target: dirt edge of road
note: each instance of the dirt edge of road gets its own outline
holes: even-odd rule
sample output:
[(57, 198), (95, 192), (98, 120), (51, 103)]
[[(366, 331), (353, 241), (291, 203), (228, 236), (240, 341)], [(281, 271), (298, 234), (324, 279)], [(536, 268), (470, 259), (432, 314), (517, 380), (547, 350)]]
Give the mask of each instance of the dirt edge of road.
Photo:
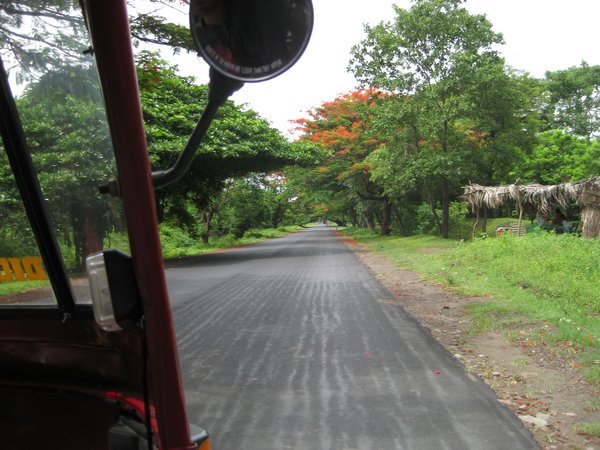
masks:
[(576, 425), (586, 422), (600, 421), (600, 412), (591, 399), (598, 398), (598, 393), (584, 381), (580, 372), (567, 357), (555, 355), (543, 346), (534, 345), (526, 339), (510, 341), (501, 334), (492, 332), (474, 335), (471, 331), (472, 322), (463, 309), (468, 304), (486, 300), (478, 297), (461, 297), (436, 285), (423, 282), (418, 274), (397, 267), (389, 259), (370, 252), (363, 246), (350, 238), (340, 235), (343, 241), (393, 295), (397, 304), (401, 306), (423, 326), (452, 354), (463, 363), (467, 371), (480, 377), (494, 390), (499, 401), (520, 417), (543, 449), (571, 450), (580, 449), (600, 449), (600, 439), (578, 434)]

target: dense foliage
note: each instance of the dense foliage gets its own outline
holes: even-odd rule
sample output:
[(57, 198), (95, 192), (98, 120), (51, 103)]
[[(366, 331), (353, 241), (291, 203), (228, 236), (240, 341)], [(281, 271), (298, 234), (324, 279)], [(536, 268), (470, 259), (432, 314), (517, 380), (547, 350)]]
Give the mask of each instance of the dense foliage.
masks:
[[(89, 69), (74, 67), (48, 73), (29, 86), (17, 101), (27, 141), (38, 176), (43, 195), (60, 243), (69, 248), (66, 254), (70, 267), (77, 269), (82, 268), (84, 256), (100, 249), (100, 243), (111, 229), (121, 228), (120, 210), (114, 208), (114, 200), (99, 193), (98, 186), (115, 175), (115, 166), (111, 155), (112, 149), (105, 119), (104, 109), (96, 85), (96, 75)], [(4, 177), (1, 183), (7, 187), (3, 191), (4, 203), (19, 204), (20, 200), (9, 172), (7, 159), (4, 155), (0, 161)], [(23, 243), (7, 255), (21, 256), (32, 249), (27, 248), (28, 239), (26, 234), (17, 241)], [(10, 230), (18, 230), (14, 223), (2, 222), (4, 235)], [(15, 211), (10, 221), (25, 220), (24, 215)]]
[[(213, 220), (217, 219), (226, 205), (235, 201), (243, 191), (253, 188), (252, 202), (238, 203), (251, 209), (263, 198), (271, 198), (274, 203), (254, 208), (254, 218), (234, 219), (220, 231), (234, 229), (237, 235), (243, 235), (244, 229), (270, 224), (279, 224), (282, 207), (272, 194), (269, 182), (256, 181), (266, 179), (264, 175), (276, 172), (291, 164), (310, 164), (315, 158), (314, 151), (310, 146), (290, 143), (255, 112), (228, 101), (220, 110), (207, 135), (201, 143), (189, 172), (177, 182), (157, 192), (160, 218), (175, 226), (185, 228), (191, 235), (203, 239), (206, 243), (213, 228)], [(154, 169), (165, 169), (173, 164), (186, 144), (187, 139), (207, 102), (208, 88), (204, 85), (197, 85), (192, 78), (179, 76), (174, 68), (170, 67), (155, 54), (143, 53), (138, 58), (139, 64), (138, 73), (144, 117), (151, 160)], [(270, 179), (275, 180), (278, 176), (272, 175)], [(232, 214), (222, 213), (231, 218)]]
[[(394, 7), (395, 18), (366, 28), (364, 38), (352, 48), (348, 67), (362, 87), (313, 108), (308, 117), (297, 121), (300, 139), (290, 142), (253, 111), (227, 101), (201, 145), (189, 173), (179, 182), (157, 192), (158, 211), (164, 233), (207, 244), (211, 236), (243, 236), (248, 229), (326, 219), (364, 226), (388, 235), (394, 229), (403, 234), (436, 233), (442, 236), (468, 236), (467, 210), (456, 200), (467, 182), (486, 185), (535, 182), (545, 184), (573, 181), (600, 174), (600, 67), (586, 64), (548, 73), (540, 80), (507, 67), (497, 51), (503, 40), (486, 17), (468, 12), (461, 0), (414, 0), (410, 8)], [(18, 100), (41, 182), (61, 243), (69, 248), (71, 266), (80, 266), (83, 258), (94, 246), (123, 229), (118, 208), (97, 193), (97, 186), (115, 174), (100, 98), (86, 95), (86, 85), (96, 82), (89, 69), (91, 56), (81, 54), (82, 24), (74, 1), (36, 2), (21, 0), (0, 5), (0, 41), (5, 61), (23, 61), (21, 77), (30, 83)], [(139, 52), (138, 75), (152, 168), (166, 169), (176, 160), (207, 101), (207, 87), (183, 77), (156, 53)], [(192, 49), (189, 31), (135, 5), (131, 15), (134, 40), (166, 45), (176, 51)], [(4, 253), (27, 253), (35, 244), (26, 238), (16, 247), (11, 230), (27, 227), (22, 214), (15, 214), (20, 205), (4, 158), (0, 163), (2, 189), (0, 243)], [(51, 38), (42, 39), (50, 29), (56, 29)], [(19, 32), (33, 26), (31, 36)], [(160, 0), (149, 6), (173, 3)]]
[[(73, 66), (50, 71), (29, 84), (16, 102), (49, 213), (69, 268), (80, 271), (85, 257), (125, 230), (118, 201), (100, 193), (98, 187), (117, 174), (96, 75), (91, 67)], [(276, 228), (285, 221), (289, 222), (291, 200), (284, 193), (280, 169), (290, 164), (308, 164), (315, 158), (309, 145), (292, 144), (253, 111), (227, 102), (220, 110), (189, 171), (178, 183), (158, 192), (160, 219), (166, 222), (164, 229), (177, 228), (190, 239), (207, 242), (211, 232), (234, 235), (239, 238), (250, 228), (272, 226)], [(179, 76), (177, 72), (154, 54), (142, 53), (138, 59), (138, 75), (151, 161), (156, 170), (167, 168), (177, 159), (207, 100), (207, 87), (195, 83), (193, 79)], [(33, 239), (24, 232), (28, 227), (4, 151), (0, 163), (2, 194), (0, 198), (0, 251), (6, 256), (24, 256), (37, 253)]]
[(404, 234), (435, 231), (446, 238), (460, 225), (466, 211), (456, 203), (464, 185), (471, 183), (486, 185), (535, 182), (545, 184), (573, 181), (600, 174), (598, 106), (600, 99), (600, 66), (580, 66), (548, 73), (544, 79), (536, 79), (507, 67), (496, 50), (503, 40), (485, 16), (471, 14), (462, 6), (463, 0), (414, 0), (409, 10), (394, 6), (396, 17), (391, 21), (365, 27), (365, 38), (352, 48), (349, 69), (364, 88), (315, 107), (308, 118), (299, 121), (302, 141), (318, 142), (322, 150), (323, 161), (316, 169), (295, 171), (290, 176), (292, 184), (310, 201), (306, 203), (316, 215), (371, 228), (378, 222), (382, 234), (388, 234), (392, 226)]

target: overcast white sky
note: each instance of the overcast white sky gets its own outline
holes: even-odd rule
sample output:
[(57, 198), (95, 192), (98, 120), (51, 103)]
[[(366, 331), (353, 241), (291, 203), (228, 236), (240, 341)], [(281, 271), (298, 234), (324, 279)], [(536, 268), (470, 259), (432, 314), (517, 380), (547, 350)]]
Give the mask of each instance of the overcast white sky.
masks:
[[(289, 121), (304, 116), (306, 111), (356, 87), (356, 81), (346, 70), (351, 46), (359, 42), (364, 36), (363, 23), (373, 24), (393, 18), (392, 2), (404, 8), (410, 8), (410, 0), (313, 0), (315, 12), (315, 24), (310, 44), (301, 60), (287, 72), (275, 79), (260, 83), (247, 84), (232, 99), (238, 103), (246, 103), (284, 133), (292, 127)], [(583, 59), (591, 65), (600, 65), (600, 0), (469, 0), (464, 4), (471, 12), (486, 14), (497, 32), (502, 33), (506, 43), (501, 50), (509, 65), (541, 78), (547, 70), (563, 69), (579, 64)], [(206, 82), (208, 70), (206, 64), (192, 56), (174, 59), (184, 75), (196, 75), (199, 81)], [(171, 59), (169, 53), (164, 53), (165, 59)]]

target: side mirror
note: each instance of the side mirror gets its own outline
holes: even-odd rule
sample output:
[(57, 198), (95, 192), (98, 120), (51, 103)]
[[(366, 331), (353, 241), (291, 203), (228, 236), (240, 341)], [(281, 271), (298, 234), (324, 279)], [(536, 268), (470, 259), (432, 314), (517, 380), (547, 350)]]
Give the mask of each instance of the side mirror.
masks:
[(195, 43), (205, 60), (215, 69), (230, 78), (246, 82), (262, 81), (275, 77), (289, 69), (300, 57), (308, 45), (313, 25), (313, 8), (311, 0), (190, 0), (190, 26)]

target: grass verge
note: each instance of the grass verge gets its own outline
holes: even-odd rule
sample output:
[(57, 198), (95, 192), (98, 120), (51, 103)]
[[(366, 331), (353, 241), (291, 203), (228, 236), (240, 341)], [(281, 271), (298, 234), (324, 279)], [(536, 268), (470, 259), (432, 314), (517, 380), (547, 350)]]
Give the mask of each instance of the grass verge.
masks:
[(395, 237), (380, 237), (363, 229), (347, 228), (345, 233), (392, 259), (400, 266), (420, 273), (425, 280), (441, 284), (461, 295), (485, 297), (485, 301), (473, 303), (467, 310), (474, 320), (474, 331), (494, 330), (504, 332), (510, 339), (520, 339), (531, 345), (549, 345), (556, 354), (569, 361), (575, 370), (582, 370), (586, 379), (595, 386), (600, 386), (600, 290), (597, 283), (600, 278), (600, 240), (586, 239), (571, 235), (531, 234), (521, 237), (509, 236), (465, 242), (446, 240), (431, 236)]
[[(161, 240), (164, 259), (177, 258), (187, 256), (192, 256), (220, 249), (257, 243), (269, 239), (280, 237), (303, 228), (299, 226), (283, 226), (276, 229), (252, 229), (247, 231), (242, 239), (235, 239), (231, 236), (211, 238), (208, 245), (203, 244), (201, 240), (192, 237), (181, 230), (166, 226), (161, 226)], [(0, 282), (0, 297), (4, 297), (35, 290), (49, 285), (49, 281), (26, 281), (24, 282)], [(112, 233), (105, 245), (111, 248), (118, 248), (129, 253), (129, 243), (125, 234)]]
[(600, 423), (598, 422), (594, 422), (590, 423), (584, 423), (580, 425), (577, 427), (577, 431), (582, 434), (593, 436), (600, 438)]
[(180, 230), (174, 230), (169, 227), (165, 227), (161, 226), (161, 239), (163, 254), (164, 258), (169, 259), (196, 255), (209, 252), (220, 249), (253, 244), (269, 239), (280, 237), (292, 232), (302, 229), (302, 226), (283, 226), (276, 229), (271, 228), (267, 229), (253, 229), (246, 231), (243, 238), (237, 239), (230, 235), (219, 237), (211, 237), (208, 244), (203, 244), (201, 240), (192, 237), (184, 233)]
[(9, 282), (4, 282), (0, 283), (0, 297), (12, 295), (37, 289), (48, 286), (49, 282), (46, 280), (41, 281), (31, 281)]

